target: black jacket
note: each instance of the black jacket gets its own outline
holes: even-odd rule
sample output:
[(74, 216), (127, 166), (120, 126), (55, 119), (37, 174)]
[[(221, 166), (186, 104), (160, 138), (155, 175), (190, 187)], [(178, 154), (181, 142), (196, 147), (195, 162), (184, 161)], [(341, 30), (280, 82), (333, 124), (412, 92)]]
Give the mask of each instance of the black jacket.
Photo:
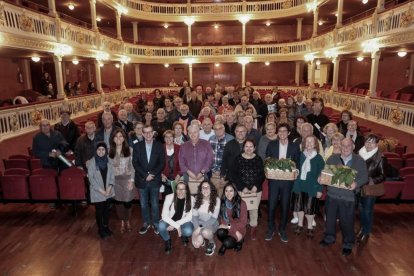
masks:
[(87, 161), (93, 157), (95, 152), (95, 136), (93, 140), (90, 140), (87, 135), (88, 134), (83, 134), (85, 135), (80, 136), (77, 141), (75, 147), (74, 154), (75, 152), (75, 165), (81, 167), (86, 170), (86, 161)]
[(234, 166), (236, 158), (239, 156), (242, 151), (243, 142), (241, 145), (236, 139), (232, 139), (234, 140), (229, 141), (225, 146), (223, 154), (221, 170), (220, 171), (220, 176), (225, 178), (230, 181), (234, 183), (237, 180), (235, 166)]
[[(300, 149), (298, 145), (289, 141), (288, 144), (287, 149), (286, 158), (290, 159), (295, 162), (297, 168), (299, 169), (300, 161)], [(273, 140), (275, 141), (270, 141), (267, 147), (266, 152), (266, 157), (270, 157), (279, 159), (279, 140)], [(273, 180), (269, 179), (269, 183), (275, 182), (278, 181), (284, 181), (282, 180)], [(294, 182), (292, 181), (287, 181), (290, 182)]]
[(372, 157), (366, 160), (365, 160), (367, 167), (368, 173), (368, 177), (372, 180), (374, 184), (377, 184), (382, 182), (385, 181), (386, 173), (387, 163), (386, 159), (380, 151), (377, 151)]
[(69, 124), (65, 126), (61, 123), (57, 123), (54, 128), (54, 129), (58, 131), (63, 135), (65, 139), (68, 143), (69, 144), (69, 148), (73, 151), (75, 147), (76, 142), (80, 135), (78, 127), (73, 121), (71, 121), (68, 123)]

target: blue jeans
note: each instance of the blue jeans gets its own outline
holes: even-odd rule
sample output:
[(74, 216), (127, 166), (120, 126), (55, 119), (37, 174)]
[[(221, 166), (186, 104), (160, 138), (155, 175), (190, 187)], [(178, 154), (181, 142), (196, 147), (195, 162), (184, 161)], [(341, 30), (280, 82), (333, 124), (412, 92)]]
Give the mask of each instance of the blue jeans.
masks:
[[(160, 219), (159, 210), (159, 187), (150, 185), (148, 185), (143, 189), (139, 189), (140, 201), (141, 210), (143, 221), (144, 219), (144, 224), (151, 225), (149, 224), (154, 224), (155, 227), (157, 227)], [(150, 215), (149, 205), (151, 205), (151, 211), (152, 221)]]
[(362, 231), (362, 234), (366, 235), (371, 233), (372, 229), (373, 222), (374, 206), (376, 199), (376, 197), (368, 196), (364, 197), (361, 197), (360, 200), (360, 206), (359, 204), (360, 212), (360, 219)]
[[(169, 233), (167, 229), (169, 226), (169, 224), (162, 220), (159, 222), (158, 229), (159, 233), (163, 240), (166, 241), (170, 239), (170, 237)], [(194, 230), (194, 226), (193, 226), (192, 222), (187, 222), (180, 226), (181, 232), (183, 237), (190, 237), (192, 234)]]

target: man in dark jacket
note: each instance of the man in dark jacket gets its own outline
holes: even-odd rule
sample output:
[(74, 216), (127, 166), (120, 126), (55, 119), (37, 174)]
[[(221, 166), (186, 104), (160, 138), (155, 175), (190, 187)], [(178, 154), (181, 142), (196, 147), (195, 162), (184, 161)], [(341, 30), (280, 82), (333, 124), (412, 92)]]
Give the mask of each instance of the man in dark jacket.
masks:
[(359, 191), (362, 185), (365, 185), (368, 181), (368, 173), (366, 164), (363, 158), (353, 152), (355, 146), (351, 138), (345, 138), (341, 143), (341, 154), (335, 154), (328, 158), (326, 164), (331, 165), (345, 165), (357, 171), (357, 173), (354, 181), (348, 189), (334, 187), (329, 185), (327, 189), (326, 208), (326, 223), (324, 237), (320, 244), (321, 246), (325, 247), (336, 242), (336, 227), (337, 219), (339, 219), (340, 227), (343, 236), (342, 255), (347, 256), (351, 254), (353, 245), (355, 241), (354, 223), (355, 217), (355, 196)]
[(330, 122), (329, 119), (323, 112), (324, 105), (322, 100), (320, 99), (315, 99), (312, 106), (313, 112), (312, 114), (307, 115), (307, 119), (309, 123), (313, 125), (314, 129), (314, 135), (320, 140), (321, 140), (323, 135), (322, 134), (323, 128)]
[(61, 122), (57, 123), (54, 127), (54, 129), (60, 132), (68, 143), (69, 145), (69, 150), (74, 151), (75, 146), (76, 142), (80, 135), (78, 127), (70, 118), (71, 113), (67, 110), (62, 110), (60, 114), (61, 116)]
[(96, 132), (95, 143), (96, 144), (97, 142), (104, 141), (107, 146), (109, 152), (110, 146), (110, 139), (112, 136), (114, 132), (118, 127), (114, 125), (113, 121), (113, 117), (112, 114), (108, 113), (104, 113), (102, 116), (102, 124), (103, 126)]
[(243, 149), (243, 145), (246, 138), (247, 130), (244, 125), (237, 125), (235, 131), (235, 139), (228, 142), (225, 146), (222, 159), (222, 163), (220, 171), (220, 178), (224, 180), (225, 179), (233, 183), (237, 179), (235, 175), (234, 167), (234, 163), (237, 157), (239, 156)]
[(79, 168), (86, 170), (87, 170), (86, 165), (86, 161), (87, 161), (93, 157), (95, 152), (95, 135), (96, 127), (94, 122), (90, 121), (88, 121), (85, 125), (85, 134), (79, 137), (76, 143), (74, 152), (75, 154), (75, 165)]

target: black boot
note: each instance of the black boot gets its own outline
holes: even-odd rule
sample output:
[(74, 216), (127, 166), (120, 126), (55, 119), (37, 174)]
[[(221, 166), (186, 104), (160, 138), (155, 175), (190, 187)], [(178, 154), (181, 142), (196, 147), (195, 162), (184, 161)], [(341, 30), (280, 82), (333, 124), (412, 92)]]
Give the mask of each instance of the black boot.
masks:
[(237, 252), (241, 251), (244, 240), (243, 239), (238, 242), (237, 243), (235, 247), (234, 248), (235, 251)]
[(226, 248), (224, 245), (222, 245), (219, 250), (218, 253), (218, 255), (223, 256), (225, 254)]
[(187, 246), (189, 242), (189, 238), (184, 236), (182, 236), (181, 239), (184, 246)]
[(169, 240), (165, 241), (165, 252), (167, 255), (171, 253), (172, 249), (172, 242), (170, 238)]
[(103, 231), (109, 236), (113, 235), (113, 233), (109, 228), (108, 226), (104, 226)]

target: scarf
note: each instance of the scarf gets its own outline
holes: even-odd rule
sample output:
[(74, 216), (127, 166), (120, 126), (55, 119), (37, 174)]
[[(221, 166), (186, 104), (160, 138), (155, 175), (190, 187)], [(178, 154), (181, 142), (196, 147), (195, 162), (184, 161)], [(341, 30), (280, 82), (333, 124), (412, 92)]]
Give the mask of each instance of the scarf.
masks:
[(236, 203), (231, 202), (231, 201), (226, 198), (225, 201), (225, 207), (226, 207), (224, 211), (223, 209), (223, 219), (227, 222), (225, 223), (230, 223), (230, 220), (227, 213), (227, 210), (232, 210), (235, 206)]
[(302, 180), (306, 180), (306, 176), (307, 174), (311, 169), (311, 167), (310, 160), (314, 158), (317, 154), (318, 153), (314, 150), (311, 152), (310, 153), (305, 150), (303, 153), (304, 154), (306, 158), (302, 166), (301, 170), (301, 174), (300, 179)]
[(365, 161), (369, 159), (374, 155), (377, 153), (378, 149), (378, 147), (373, 150), (369, 152), (367, 152), (366, 148), (364, 147), (366, 146), (362, 147), (359, 151), (359, 154)]
[(97, 142), (96, 149), (97, 149), (100, 147), (104, 147), (105, 149), (105, 155), (101, 157), (97, 155), (96, 151), (95, 149), (94, 157), (97, 169), (101, 170), (107, 168), (108, 160), (108, 152), (106, 144), (103, 142), (99, 142), (98, 144)]

